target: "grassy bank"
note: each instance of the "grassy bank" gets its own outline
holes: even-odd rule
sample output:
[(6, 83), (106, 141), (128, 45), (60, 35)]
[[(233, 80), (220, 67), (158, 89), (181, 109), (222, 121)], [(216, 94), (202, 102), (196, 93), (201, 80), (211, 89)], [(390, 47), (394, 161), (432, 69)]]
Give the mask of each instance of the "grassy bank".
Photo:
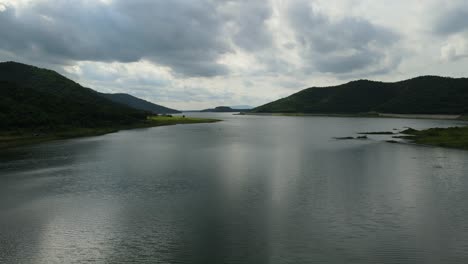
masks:
[(380, 116), (376, 113), (369, 113), (349, 114), (344, 114), (324, 113), (315, 113), (317, 114), (311, 113), (268, 113), (248, 112), (243, 112), (239, 114), (242, 115), (246, 115), (267, 116), (282, 116), (303, 117), (309, 117), (307, 116), (314, 117), (378, 117)]
[(352, 117), (375, 118), (391, 118), (414, 119), (424, 119), (447, 120), (464, 120), (468, 121), (468, 116), (453, 115), (435, 114), (432, 115), (428, 114), (424, 115), (420, 114), (400, 114), (378, 113), (374, 112), (362, 113), (352, 113), (348, 114), (336, 113), (268, 113), (248, 112), (244, 112), (239, 115), (251, 115), (274, 116), (296, 116), (301, 117), (305, 116), (320, 117)]
[(415, 143), (419, 144), (437, 146), (442, 147), (462, 149), (468, 150), (468, 127), (453, 127), (449, 128), (433, 128), (425, 130), (420, 130), (409, 129), (401, 133), (409, 135), (403, 138), (408, 139)]
[(0, 149), (15, 147), (25, 145), (35, 144), (55, 140), (66, 139), (82, 137), (97, 136), (116, 132), (121, 130), (152, 127), (172, 125), (183, 124), (210, 123), (221, 121), (217, 119), (197, 118), (178, 116), (149, 116), (146, 121), (125, 126), (102, 127), (96, 128), (63, 128), (52, 130), (24, 130), (6, 131), (0, 132)]
[(205, 123), (211, 123), (220, 121), (222, 120), (215, 119), (203, 118), (199, 118), (180, 116), (151, 116), (146, 119), (154, 126), (170, 125), (183, 124)]

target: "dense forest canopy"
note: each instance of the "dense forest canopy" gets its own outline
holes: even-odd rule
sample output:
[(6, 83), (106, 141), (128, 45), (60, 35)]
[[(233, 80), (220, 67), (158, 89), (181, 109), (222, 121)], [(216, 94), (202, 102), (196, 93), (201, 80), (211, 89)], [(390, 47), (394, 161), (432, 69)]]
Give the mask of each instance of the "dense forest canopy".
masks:
[(145, 119), (148, 114), (147, 112), (131, 108), (111, 101), (99, 95), (93, 90), (84, 87), (53, 71), (42, 69), (32, 66), (12, 62), (0, 63), (0, 128), (5, 129), (30, 128), (52, 130), (64, 127), (96, 127), (126, 125), (139, 122)]
[(252, 110), (252, 112), (291, 113), (363, 113), (374, 112), (408, 114), (468, 114), (468, 78), (451, 78), (432, 76), (424, 76), (408, 80), (392, 83), (379, 82), (366, 80), (355, 81), (337, 86), (320, 88), (316, 87), (303, 90), (288, 97), (263, 105)]

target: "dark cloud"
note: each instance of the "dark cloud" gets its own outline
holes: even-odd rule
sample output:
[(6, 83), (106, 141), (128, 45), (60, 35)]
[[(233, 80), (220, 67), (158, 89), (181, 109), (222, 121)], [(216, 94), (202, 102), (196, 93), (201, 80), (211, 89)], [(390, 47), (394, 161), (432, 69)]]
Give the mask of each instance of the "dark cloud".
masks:
[(61, 1), (35, 2), (20, 10), (16, 10), (10, 5), (0, 15), (0, 30), (2, 34), (0, 48), (29, 58), (36, 57), (46, 57), (50, 60), (63, 61), (109, 61), (132, 62), (144, 58), (159, 64), (169, 66), (174, 72), (192, 76), (212, 76), (226, 73), (227, 69), (216, 62), (220, 55), (227, 52), (231, 49), (224, 39), (223, 18), (217, 10), (219, 3), (206, 0), (195, 1), (175, 0), (168, 1), (164, 0), (113, 0), (110, 5), (97, 1)]
[[(0, 42), (0, 50), (6, 51), (28, 61), (41, 61), (45, 64), (71, 64), (77, 61), (122, 62), (134, 62), (144, 59), (170, 68), (174, 74), (209, 77), (228, 73), (228, 66), (218, 63), (223, 55), (233, 51), (234, 46), (241, 49), (254, 56), (267, 72), (289, 72), (291, 67), (285, 59), (278, 56), (273, 37), (274, 32), (267, 26), (273, 11), (270, 1), (226, 0), (201, 0), (197, 1), (183, 0), (115, 0), (106, 2), (102, 1), (73, 1), (53, 0), (51, 1), (32, 1), (18, 9), (13, 6), (6, 6), (6, 10), (0, 11), (0, 31), (2, 35)], [(296, 50), (307, 63), (305, 70), (343, 74), (358, 71), (376, 71), (375, 67), (391, 69), (382, 64), (392, 60), (389, 50), (399, 37), (389, 29), (375, 25), (364, 19), (351, 17), (333, 20), (309, 7), (311, 2), (298, 0), (292, 3), (287, 11), (288, 24), (295, 33), (296, 41), (288, 41), (284, 48)]]
[(240, 0), (229, 2), (226, 7), (235, 26), (235, 32), (233, 35), (233, 40), (237, 46), (249, 51), (255, 51), (264, 49), (270, 46), (272, 42), (272, 37), (271, 33), (267, 27), (266, 21), (272, 16), (272, 10), (269, 1), (259, 1)]
[(454, 0), (453, 2), (440, 4), (431, 6), (431, 10), (436, 10), (438, 11), (436, 16), (430, 18), (432, 23), (429, 23), (434, 34), (444, 41), (444, 42), (440, 49), (440, 57), (443, 62), (453, 62), (468, 58), (468, 6), (465, 1)]
[(17, 10), (12, 6), (7, 6), (0, 14), (0, 31), (2, 35), (0, 42), (0, 49), (14, 53), (28, 61), (42, 61), (61, 64), (76, 61), (106, 61), (133, 62), (142, 59), (146, 59), (158, 64), (170, 67), (174, 73), (189, 76), (212, 76), (226, 74), (229, 69), (217, 62), (222, 55), (232, 51), (232, 44), (248, 51), (257, 51), (271, 45), (272, 38), (265, 22), (271, 15), (271, 8), (268, 1), (256, 1), (234, 0), (227, 1), (209, 0), (192, 1), (188, 0), (113, 0), (107, 4), (101, 1), (66, 1), (54, 0), (31, 2)]
[(446, 11), (441, 13), (436, 19), (434, 24), (433, 29), (437, 34), (442, 35), (448, 35), (457, 33), (468, 30), (468, 5), (464, 4), (465, 5), (455, 5), (451, 8)]
[(370, 51), (356, 51), (354, 54), (340, 55), (341, 54), (335, 55), (332, 54), (327, 56), (317, 56), (317, 60), (315, 62), (317, 68), (322, 72), (328, 72), (340, 74), (347, 73), (353, 71), (357, 69), (362, 69), (367, 67), (371, 65), (377, 65), (378, 62), (379, 64), (380, 54)]
[(373, 72), (376, 68), (380, 67), (389, 68), (381, 65), (394, 60), (390, 57), (389, 50), (399, 39), (398, 35), (386, 28), (373, 24), (368, 21), (361, 18), (347, 17), (337, 20), (333, 20), (323, 14), (318, 12), (311, 7), (309, 1), (296, 1), (290, 7), (288, 11), (288, 19), (295, 33), (303, 58), (312, 70), (331, 73), (341, 74), (345, 74), (357, 71)]

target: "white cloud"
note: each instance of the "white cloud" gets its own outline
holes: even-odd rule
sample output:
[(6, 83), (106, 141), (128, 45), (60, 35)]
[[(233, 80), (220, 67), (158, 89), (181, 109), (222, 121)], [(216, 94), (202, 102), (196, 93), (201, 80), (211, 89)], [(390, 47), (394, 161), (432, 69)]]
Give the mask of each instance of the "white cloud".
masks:
[(456, 35), (456, 36), (450, 38), (450, 42), (449, 40), (441, 49), (441, 60), (444, 62), (448, 62), (461, 59), (468, 57), (468, 38), (464, 36), (460, 35)]

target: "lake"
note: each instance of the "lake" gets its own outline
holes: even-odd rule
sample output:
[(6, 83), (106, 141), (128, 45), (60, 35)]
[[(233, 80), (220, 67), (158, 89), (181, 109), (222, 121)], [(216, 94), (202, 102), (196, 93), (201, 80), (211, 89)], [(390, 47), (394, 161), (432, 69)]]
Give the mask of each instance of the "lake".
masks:
[(221, 118), (223, 123), (182, 125), (123, 131), (103, 136), (52, 142), (0, 151), (0, 263), (111, 263), (130, 262), (153, 263), (462, 263), (468, 263), (468, 151), (400, 144), (385, 143), (386, 136), (370, 136), (369, 140), (334, 141), (333, 137), (355, 136), (356, 132), (389, 131), (411, 127), (416, 129), (453, 126), (460, 123), (456, 121), (378, 118), (235, 116), (231, 114), (193, 114), (187, 115)]

